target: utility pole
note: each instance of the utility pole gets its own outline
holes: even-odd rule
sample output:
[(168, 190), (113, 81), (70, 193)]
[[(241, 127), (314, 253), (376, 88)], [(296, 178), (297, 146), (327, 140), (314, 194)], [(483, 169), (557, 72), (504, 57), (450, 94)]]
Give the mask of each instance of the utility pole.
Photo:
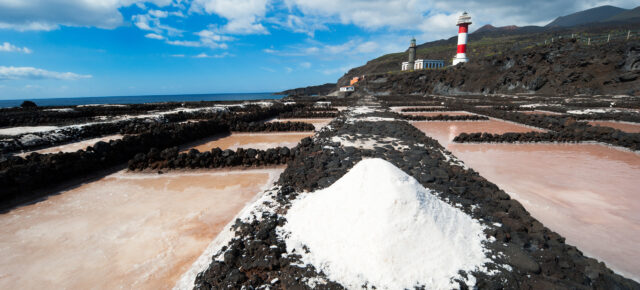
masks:
[(608, 34), (608, 37), (607, 42), (609, 43), (610, 42), (611, 34)]
[(591, 39), (589, 36), (588, 41), (588, 45), (590, 45)]
[(628, 32), (626, 40), (629, 40), (630, 38), (631, 31), (629, 29)]

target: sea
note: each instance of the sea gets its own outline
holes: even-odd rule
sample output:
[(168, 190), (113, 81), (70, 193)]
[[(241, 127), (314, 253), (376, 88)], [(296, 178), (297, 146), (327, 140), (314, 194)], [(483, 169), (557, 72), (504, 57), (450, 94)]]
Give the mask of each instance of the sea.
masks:
[[(116, 96), (94, 97), (58, 98), (28, 99), (34, 102), (39, 106), (67, 106), (99, 104), (134, 104), (147, 103), (170, 102), (176, 102), (219, 101), (234, 101), (253, 100), (280, 99), (285, 96), (271, 93), (226, 93), (224, 94), (195, 94), (173, 95), (156, 95), (134, 96)], [(15, 107), (20, 106), (25, 99), (18, 100), (0, 100), (0, 108)]]

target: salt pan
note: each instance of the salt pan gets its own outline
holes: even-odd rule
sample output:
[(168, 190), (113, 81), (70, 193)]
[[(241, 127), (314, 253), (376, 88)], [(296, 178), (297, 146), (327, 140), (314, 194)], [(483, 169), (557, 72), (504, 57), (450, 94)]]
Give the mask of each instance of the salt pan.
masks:
[(345, 175), (329, 187), (312, 193), (302, 194), (295, 200), (286, 215), (287, 223), (278, 229), (279, 236), (286, 241), (287, 253), (301, 255), (303, 264), (310, 264), (327, 275), (328, 279), (335, 281), (350, 289), (359, 289), (363, 285), (380, 289), (403, 289), (424, 286), (428, 289), (446, 289), (457, 288), (458, 284), (452, 279), (458, 279), (470, 285), (474, 284), (475, 278), (469, 274), (467, 279), (460, 277), (459, 271), (485, 271), (484, 264), (491, 261), (485, 256), (483, 225), (462, 211), (441, 200), (430, 190), (425, 188), (412, 177), (385, 160), (379, 159), (365, 159), (357, 164)]

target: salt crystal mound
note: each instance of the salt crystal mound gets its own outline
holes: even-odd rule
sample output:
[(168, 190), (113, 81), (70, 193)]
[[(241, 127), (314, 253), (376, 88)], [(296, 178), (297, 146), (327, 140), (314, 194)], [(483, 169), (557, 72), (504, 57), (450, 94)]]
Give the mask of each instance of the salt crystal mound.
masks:
[[(363, 285), (380, 289), (411, 289), (417, 286), (424, 286), (428, 289), (445, 289), (458, 288), (459, 284), (452, 279), (457, 278), (471, 286), (476, 282), (472, 275), (466, 280), (459, 276), (459, 271), (486, 271), (484, 264), (491, 261), (485, 255), (483, 227), (480, 223), (460, 210), (442, 201), (430, 190), (425, 188), (415, 179), (383, 159), (365, 159), (357, 164), (345, 175), (329, 187), (312, 193), (302, 194), (294, 201), (286, 216), (287, 223), (278, 229), (278, 236), (285, 240), (288, 254), (300, 254), (303, 264), (310, 264), (333, 280), (350, 289), (362, 289)], [(302, 247), (307, 246), (309, 253)]]

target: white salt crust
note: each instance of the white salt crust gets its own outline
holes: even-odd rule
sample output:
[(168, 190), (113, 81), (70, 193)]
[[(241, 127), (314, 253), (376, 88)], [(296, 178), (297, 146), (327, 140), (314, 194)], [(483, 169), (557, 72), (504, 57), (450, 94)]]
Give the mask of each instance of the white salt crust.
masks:
[[(365, 159), (357, 164), (345, 175), (329, 187), (312, 193), (302, 193), (292, 204), (285, 217), (288, 223), (277, 229), (279, 237), (285, 240), (288, 254), (299, 254), (304, 265), (310, 264), (327, 275), (328, 279), (337, 282), (350, 289), (358, 289), (365, 284), (367, 288), (386, 289), (411, 289), (417, 286), (424, 286), (428, 289), (449, 289), (459, 287), (453, 279), (459, 279), (473, 287), (476, 278), (469, 274), (467, 279), (459, 276), (459, 271), (486, 271), (484, 264), (491, 261), (486, 257), (484, 226), (462, 211), (441, 200), (430, 190), (425, 188), (412, 177), (385, 160), (379, 159)], [(315, 285), (321, 281), (308, 281)]]

